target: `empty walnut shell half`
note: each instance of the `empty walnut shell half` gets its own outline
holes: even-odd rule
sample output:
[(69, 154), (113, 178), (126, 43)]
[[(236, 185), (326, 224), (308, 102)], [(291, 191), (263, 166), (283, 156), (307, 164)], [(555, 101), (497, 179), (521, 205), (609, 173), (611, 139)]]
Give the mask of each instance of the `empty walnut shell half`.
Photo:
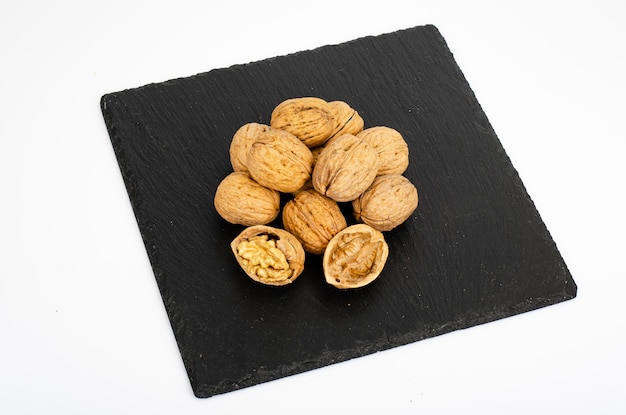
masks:
[(289, 99), (281, 103), (272, 111), (270, 125), (272, 128), (284, 130), (293, 134), (297, 137), (310, 148), (322, 145), (333, 133), (335, 128), (335, 124), (329, 103), (320, 98), (312, 97), (302, 97)]
[(250, 148), (259, 135), (269, 130), (271, 128), (264, 124), (251, 122), (241, 126), (235, 133), (231, 141), (231, 144), (229, 150), (230, 161), (234, 171), (248, 172), (247, 163), (247, 155)]
[(373, 181), (378, 170), (379, 160), (375, 150), (369, 146), (366, 142), (351, 134), (345, 134), (333, 138), (325, 145), (318, 158), (312, 176), (312, 182), (314, 189), (338, 202), (347, 202), (356, 199)]
[(298, 238), (307, 252), (318, 255), (323, 253), (328, 243), (332, 237), (347, 226), (346, 220), (337, 203), (333, 200), (320, 194), (311, 188), (310, 190), (299, 191), (294, 198), (285, 204), (282, 214), (283, 224), (286, 230)]
[(323, 269), (326, 282), (336, 288), (345, 289), (358, 288), (369, 284), (375, 280), (381, 273), (388, 257), (389, 249), (382, 233), (365, 224), (357, 224), (348, 227), (335, 235), (328, 244), (323, 257)]
[(246, 274), (253, 280), (266, 285), (277, 286), (282, 286), (292, 283), (302, 272), (304, 268), (305, 253), (301, 244), (293, 235), (286, 231), (281, 229), (263, 225), (259, 225), (246, 228), (231, 242), (231, 249), (237, 261)]
[(401, 174), (405, 172), (409, 164), (409, 153), (408, 146), (402, 135), (397, 130), (384, 126), (376, 126), (364, 130), (356, 135), (362, 139), (377, 152), (380, 160), (378, 175), (391, 174)]
[(245, 173), (241, 172), (233, 172), (224, 178), (217, 187), (214, 199), (214, 205), (218, 213), (222, 218), (231, 223), (247, 226), (266, 224), (274, 220), (278, 215), (280, 211), (280, 194), (276, 191), (263, 186), (255, 181)]
[(247, 166), (251, 177), (262, 185), (280, 192), (291, 193), (301, 188), (310, 179), (314, 160), (310, 149), (292, 134), (286, 131), (270, 129), (260, 135), (250, 147), (247, 158)]

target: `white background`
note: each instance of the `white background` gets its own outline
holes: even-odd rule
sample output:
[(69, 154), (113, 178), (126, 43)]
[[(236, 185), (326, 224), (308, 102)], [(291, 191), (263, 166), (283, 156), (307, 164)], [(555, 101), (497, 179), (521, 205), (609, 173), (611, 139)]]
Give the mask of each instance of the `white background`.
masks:
[[(625, 264), (625, 179), (626, 14), (623, 1), (504, 2), (500, 1), (345, 1), (321, 2), (223, 1), (219, 3), (180, 1), (6, 1), (0, 4), (0, 414), (96, 414), (291, 413), (302, 408), (333, 413), (524, 414), (626, 414)], [(444, 36), (555, 240), (580, 289), (576, 300), (208, 399), (194, 398), (140, 237), (99, 107), (102, 94), (252, 61), (421, 25), (434, 23)]]

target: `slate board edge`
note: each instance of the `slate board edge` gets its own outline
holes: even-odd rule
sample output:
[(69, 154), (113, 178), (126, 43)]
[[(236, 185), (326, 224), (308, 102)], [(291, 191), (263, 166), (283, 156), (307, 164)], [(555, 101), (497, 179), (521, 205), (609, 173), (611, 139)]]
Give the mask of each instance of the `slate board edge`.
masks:
[(257, 372), (253, 375), (247, 376), (240, 379), (225, 379), (220, 383), (214, 386), (200, 385), (192, 381), (194, 395), (199, 398), (208, 398), (295, 375), (339, 363), (385, 351), (394, 348), (408, 345), (419, 341), (436, 337), (456, 331), (470, 328), (529, 312), (570, 300), (576, 297), (576, 293), (564, 293), (541, 299), (535, 299), (531, 302), (524, 302), (508, 309), (495, 309), (489, 312), (476, 312), (466, 317), (462, 317), (452, 324), (433, 327), (431, 332), (427, 336), (408, 333), (400, 338), (393, 339), (385, 338), (376, 343), (368, 343), (367, 348), (363, 348), (357, 354), (353, 348), (340, 353), (335, 352), (322, 354), (316, 361), (294, 362), (281, 368), (277, 371)]
[(139, 90), (145, 88), (149, 88), (156, 85), (166, 85), (170, 83), (200, 76), (204, 76), (213, 72), (226, 71), (240, 67), (253, 64), (259, 64), (272, 61), (278, 59), (282, 59), (305, 53), (318, 52), (328, 48), (341, 47), (345, 47), (363, 40), (368, 39), (392, 36), (420, 28), (427, 28), (433, 30), (441, 39), (445, 45), (445, 40), (436, 26), (431, 24), (417, 26), (398, 30), (377, 35), (368, 35), (339, 43), (323, 45), (315, 48), (306, 49), (271, 57), (245, 63), (239, 63), (224, 67), (217, 68), (187, 76), (183, 76), (162, 81), (146, 83), (140, 86), (124, 89), (114, 92), (107, 93), (102, 96), (100, 102), (102, 111), (106, 111), (106, 101), (113, 98), (116, 95), (130, 91)]

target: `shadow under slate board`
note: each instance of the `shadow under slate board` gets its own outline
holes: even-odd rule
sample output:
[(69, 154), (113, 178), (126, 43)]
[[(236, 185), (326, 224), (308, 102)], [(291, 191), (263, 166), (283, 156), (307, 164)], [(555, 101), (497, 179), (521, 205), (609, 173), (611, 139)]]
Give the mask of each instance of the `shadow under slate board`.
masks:
[[(521, 313), (574, 298), (578, 289), (557, 248), (472, 91), (437, 28), (429, 25), (319, 48), (104, 95), (101, 101), (103, 115), (147, 252), (195, 396), (208, 397)], [(227, 224), (216, 212), (212, 202), (217, 185), (231, 170), (228, 154), (231, 138), (238, 128), (248, 122), (268, 123), (272, 108), (285, 99), (304, 96), (345, 101), (358, 111), (367, 126), (385, 125), (401, 132), (408, 143), (411, 163), (405, 174), (419, 189), (419, 206), (405, 224), (385, 234), (391, 253), (381, 277), (363, 289), (341, 291), (324, 283), (320, 257), (307, 256), (305, 272), (289, 287), (267, 287), (251, 281), (237, 265), (228, 245), (244, 227)]]

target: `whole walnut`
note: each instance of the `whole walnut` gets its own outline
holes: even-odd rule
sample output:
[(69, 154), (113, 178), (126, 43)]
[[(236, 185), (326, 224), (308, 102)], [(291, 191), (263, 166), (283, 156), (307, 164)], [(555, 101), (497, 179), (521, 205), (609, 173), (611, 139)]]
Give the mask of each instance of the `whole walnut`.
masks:
[(300, 98), (293, 98), (282, 102), (274, 108), (271, 115), (270, 126), (273, 128), (288, 131), (297, 137), (306, 145), (311, 148), (321, 145), (331, 136), (334, 131), (335, 125), (331, 108), (328, 102), (320, 98), (312, 97), (302, 97)]
[(359, 198), (355, 199), (352, 203), (354, 214), (357, 221), (361, 221), (380, 231), (388, 231), (398, 226), (407, 220), (415, 210), (418, 204), (418, 192), (415, 186), (404, 176), (397, 174), (388, 174), (376, 177), (371, 186), (362, 193)]
[(234, 171), (248, 172), (247, 163), (247, 155), (250, 148), (259, 135), (269, 130), (271, 128), (264, 124), (256, 123), (248, 123), (240, 127), (233, 136), (229, 150), (230, 161)]
[(295, 198), (284, 204), (282, 216), (284, 228), (298, 238), (306, 251), (315, 254), (322, 254), (330, 240), (335, 234), (344, 229), (347, 225), (346, 220), (337, 203), (333, 200), (311, 189), (302, 191), (296, 194)]
[(355, 199), (371, 184), (375, 177), (379, 166), (379, 160), (375, 150), (357, 136), (349, 134), (345, 134), (333, 138), (326, 143), (317, 160), (312, 176), (312, 182), (314, 189), (338, 202), (347, 202)]
[(280, 211), (280, 196), (278, 192), (263, 186), (252, 179), (248, 174), (241, 172), (233, 172), (224, 178), (217, 187), (214, 199), (214, 205), (219, 215), (228, 222), (248, 226), (266, 224), (274, 220), (278, 215)]
[(364, 125), (364, 121), (357, 111), (344, 101), (331, 101), (329, 103), (335, 124), (335, 127), (330, 138), (344, 134), (351, 134), (356, 135), (363, 130)]
[(376, 151), (379, 157), (380, 165), (377, 175), (392, 174), (401, 174), (405, 172), (409, 164), (409, 152), (407, 143), (398, 131), (389, 127), (383, 126), (376, 126), (364, 130), (356, 135), (362, 139)]
[(247, 159), (247, 166), (251, 177), (262, 185), (280, 192), (291, 193), (301, 188), (310, 179), (313, 165), (313, 156), (310, 150), (305, 144), (292, 134), (282, 130), (271, 129), (259, 135), (249, 149)]

